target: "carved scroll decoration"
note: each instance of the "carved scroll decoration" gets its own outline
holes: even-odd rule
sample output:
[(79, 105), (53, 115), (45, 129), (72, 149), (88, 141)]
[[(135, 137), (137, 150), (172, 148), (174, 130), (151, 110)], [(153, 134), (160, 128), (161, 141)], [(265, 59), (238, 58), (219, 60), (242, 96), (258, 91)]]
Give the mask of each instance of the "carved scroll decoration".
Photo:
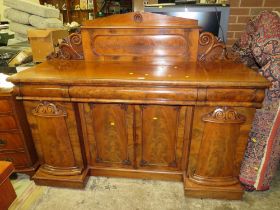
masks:
[(76, 32), (71, 34), (67, 37), (63, 39), (61, 43), (59, 45), (57, 50), (49, 55), (47, 58), (48, 60), (53, 59), (72, 60), (83, 60), (84, 58), (83, 48), (82, 43), (82, 39), (80, 30)]
[(62, 107), (58, 105), (53, 104), (55, 103), (49, 103), (51, 102), (43, 101), (45, 102), (41, 102), (36, 108), (32, 110), (32, 114), (36, 116), (45, 117), (62, 117), (67, 116), (67, 114), (66, 110)]
[(226, 46), (225, 45), (220, 39), (209, 32), (204, 32), (200, 34), (199, 39), (198, 58), (199, 61), (207, 61), (224, 60), (228, 60), (229, 58), (227, 54)]
[(206, 122), (221, 123), (242, 123), (246, 121), (246, 120), (245, 116), (242, 115), (232, 108), (224, 107), (218, 107), (212, 112), (204, 116), (203, 116), (202, 120)]

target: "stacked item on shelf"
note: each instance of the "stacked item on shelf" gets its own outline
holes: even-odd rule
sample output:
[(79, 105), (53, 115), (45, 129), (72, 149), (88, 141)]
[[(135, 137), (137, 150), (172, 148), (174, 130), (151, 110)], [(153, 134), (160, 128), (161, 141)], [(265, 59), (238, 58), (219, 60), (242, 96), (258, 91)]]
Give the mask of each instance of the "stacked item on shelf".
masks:
[(46, 7), (46, 6), (31, 2), (27, 0), (4, 0), (4, 5), (7, 7), (4, 12), (4, 17), (10, 21), (10, 30), (15, 32), (15, 38), (21, 41), (27, 41), (27, 31), (31, 29), (35, 29), (58, 28), (63, 28), (63, 23), (60, 19), (59, 21), (60, 11), (52, 7)]

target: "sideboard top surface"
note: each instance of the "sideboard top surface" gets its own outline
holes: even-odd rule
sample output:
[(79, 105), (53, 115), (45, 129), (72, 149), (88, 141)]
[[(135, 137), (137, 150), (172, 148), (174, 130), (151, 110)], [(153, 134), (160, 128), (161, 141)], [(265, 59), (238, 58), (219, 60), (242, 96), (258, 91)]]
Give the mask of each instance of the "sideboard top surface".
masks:
[(145, 62), (99, 62), (77, 61), (72, 60), (68, 61), (54, 60), (50, 60), (12, 76), (8, 80), (14, 83), (39, 83), (56, 84), (79, 85), (108, 85), (117, 86), (122, 85), (135, 86), (140, 85), (161, 86), (165, 85), (172, 86), (193, 86), (200, 87), (204, 86), (219, 87), (227, 86), (242, 87), (258, 87), (265, 88), (269, 86), (269, 82), (257, 73), (242, 64), (238, 64), (230, 61), (205, 63), (188, 62), (172, 63), (161, 65), (157, 65)]

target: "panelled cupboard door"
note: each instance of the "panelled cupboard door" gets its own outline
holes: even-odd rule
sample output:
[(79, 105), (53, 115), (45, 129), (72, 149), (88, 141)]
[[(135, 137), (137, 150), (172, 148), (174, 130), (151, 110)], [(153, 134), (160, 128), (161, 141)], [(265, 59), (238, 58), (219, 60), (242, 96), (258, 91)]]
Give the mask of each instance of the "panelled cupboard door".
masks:
[(42, 101), (43, 102), (31, 101), (25, 101), (24, 104), (36, 148), (41, 164), (41, 169), (46, 173), (53, 175), (76, 175), (81, 174), (83, 167), (83, 160), (81, 150), (80, 139), (77, 128), (77, 124), (75, 114), (75, 107), (69, 103), (61, 103)]
[(184, 139), (184, 131), (186, 123), (186, 119), (187, 107), (175, 106), (146, 105), (145, 105), (135, 106), (136, 112), (136, 130), (137, 152), (137, 167), (149, 170), (181, 170), (182, 168), (183, 149)]
[(134, 154), (133, 133), (133, 107), (123, 104), (84, 104), (83, 109), (85, 121), (86, 127), (88, 146), (89, 144), (89, 152), (90, 160), (89, 162), (91, 166), (106, 166), (119, 168), (120, 167), (129, 168), (133, 167)]

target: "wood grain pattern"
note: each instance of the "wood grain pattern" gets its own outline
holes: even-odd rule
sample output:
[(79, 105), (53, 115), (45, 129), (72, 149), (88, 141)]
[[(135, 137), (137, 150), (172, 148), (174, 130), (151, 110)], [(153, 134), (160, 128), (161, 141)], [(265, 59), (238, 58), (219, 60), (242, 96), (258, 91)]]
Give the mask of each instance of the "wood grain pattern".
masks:
[[(99, 35), (94, 38), (93, 43), (93, 52), (99, 56), (103, 55), (104, 56), (117, 56), (121, 55), (128, 56), (126, 55), (137, 56), (141, 55), (144, 56), (187, 56), (187, 45), (186, 41), (183, 36), (175, 35), (160, 35), (162, 36), (154, 35), (130, 35), (132, 36), (124, 35)], [(153, 48), (150, 47), (152, 44)]]
[(83, 168), (83, 162), (80, 143), (74, 113), (74, 108), (69, 104), (56, 104), (45, 102), (37, 104), (36, 102), (25, 102), (25, 107), (27, 111), (27, 115), (32, 131), (37, 151), (38, 152), (41, 164), (40, 170), (45, 173), (48, 173), (52, 175), (60, 175), (62, 176), (67, 174), (74, 175), (81, 175)]
[[(199, 34), (198, 56), (198, 60), (201, 61), (229, 60), (238, 60), (238, 57), (231, 54), (227, 52), (225, 43), (223, 43), (216, 37), (212, 34), (208, 32), (203, 32)], [(59, 50), (56, 52), (48, 56), (49, 61), (51, 59), (80, 60), (84, 60), (84, 54), (82, 46), (81, 37), (81, 32), (79, 31), (66, 38), (59, 46)], [(122, 50), (121, 44), (116, 45), (116, 43), (119, 43), (118, 40), (112, 39), (111, 41), (111, 37), (115, 35), (116, 31), (111, 29), (108, 33), (108, 31), (103, 31), (102, 29), (102, 34), (108, 34), (102, 37), (105, 40), (101, 40), (100, 43), (107, 42), (106, 46), (101, 44), (101, 48), (105, 50), (110, 50), (109, 54), (113, 52), (116, 57), (116, 53), (112, 50)], [(161, 45), (160, 48), (156, 50), (147, 48), (144, 50), (150, 50), (154, 51), (158, 53), (166, 53), (164, 49), (161, 49)], [(128, 36), (123, 35), (117, 37), (128, 40)], [(131, 30), (123, 30), (124, 34), (131, 33)], [(127, 48), (131, 50), (137, 51), (138, 50), (131, 47)], [(187, 48), (185, 42), (181, 47), (185, 46), (185, 51)], [(147, 42), (143, 39), (141, 40), (142, 44)], [(96, 52), (96, 48), (99, 48), (95, 46), (92, 50)], [(125, 40), (120, 42), (121, 43), (126, 44)], [(110, 34), (110, 38), (105, 39), (106, 36), (108, 37)], [(136, 31), (141, 34), (143, 31)], [(134, 41), (135, 37), (130, 41)], [(100, 36), (97, 36), (96, 38), (100, 38)], [(112, 43), (108, 45), (108, 42)], [(172, 34), (168, 37), (173, 36)], [(97, 41), (97, 46), (99, 43)], [(94, 33), (94, 30), (91, 32)], [(163, 30), (160, 31), (163, 32)]]
[[(238, 177), (241, 163), (247, 143), (248, 134), (249, 134), (255, 110), (252, 108), (247, 108), (235, 107), (233, 113), (229, 115), (234, 117), (227, 118), (225, 114), (220, 114), (218, 118), (215, 118), (216, 115), (211, 111), (216, 110), (216, 107), (197, 107), (194, 113), (194, 117), (192, 135), (192, 139), (190, 151), (188, 168), (184, 183), (186, 195), (192, 195), (195, 197), (204, 197), (236, 199), (242, 199), (243, 191), (238, 181)], [(228, 123), (226, 123), (226, 119), (229, 119)], [(205, 141), (207, 138), (207, 144)]]
[(16, 129), (17, 127), (17, 125), (14, 117), (12, 116), (0, 116), (0, 130), (5, 130), (3, 131), (7, 130)]
[(82, 28), (82, 34), (84, 54), (85, 60), (90, 61), (147, 61), (157, 63), (164, 63), (170, 61), (196, 61), (197, 59), (198, 43), (189, 41), (195, 38), (197, 41), (199, 34), (199, 29), (196, 20), (191, 20), (180, 18), (148, 13), (131, 13), (120, 15), (115, 15), (112, 17), (103, 18), (92, 21), (85, 21)]
[[(177, 152), (177, 147), (179, 144), (179, 153), (182, 153), (182, 145), (183, 137), (178, 135), (178, 129), (180, 117), (180, 107), (172, 106), (146, 106), (144, 105), (140, 107), (140, 121), (136, 120), (136, 124), (141, 124), (137, 127), (141, 128), (138, 131), (136, 128), (136, 134), (138, 138), (136, 139), (139, 148), (137, 157), (138, 167), (147, 169), (168, 170), (180, 170), (181, 157), (178, 161)], [(183, 154), (179, 154), (180, 158)]]
[(15, 100), (10, 89), (3, 89), (3, 87), (0, 91), (0, 159), (12, 162), (15, 167), (15, 172), (25, 173), (31, 176), (33, 175), (38, 166), (37, 158), (31, 136), (29, 127), (28, 127), (26, 118), (24, 110), (21, 102)]
[(13, 187), (9, 179), (10, 174), (11, 175), (15, 168), (14, 167), (11, 163), (3, 161), (0, 161), (0, 209), (7, 210), (12, 203), (16, 198), (17, 196)]
[(132, 167), (133, 159), (133, 150), (131, 153), (131, 149), (133, 149), (133, 142), (131, 142), (132, 138), (131, 133), (129, 137), (128, 131), (132, 126), (131, 122), (129, 122), (128, 113), (130, 111), (127, 105), (121, 104), (110, 104), (106, 105), (96, 104), (90, 104), (91, 112), (92, 123), (91, 124), (93, 132), (93, 145), (89, 144), (90, 148), (94, 148), (93, 154), (94, 158), (92, 165), (106, 165), (112, 167), (116, 166), (121, 167)]
[[(166, 177), (172, 176), (173, 171), (179, 171), (181, 168), (182, 156), (183, 154), (182, 149), (184, 142), (184, 133), (186, 110), (185, 106), (181, 108), (174, 106), (148, 106), (142, 109), (140, 106), (134, 105), (112, 104), (83, 104), (81, 107), (82, 116), (84, 117), (83, 124), (86, 128), (84, 130), (87, 141), (88, 155), (90, 167), (95, 171), (104, 171), (105, 167), (112, 170), (119, 170), (131, 168), (137, 173), (137, 170), (152, 171), (155, 175), (159, 171), (165, 172)], [(145, 140), (140, 137), (145, 136)], [(130, 174), (134, 174), (131, 170)]]
[(271, 84), (267, 80), (252, 70), (242, 64), (237, 64), (231, 61), (225, 62), (196, 63), (194, 62), (168, 62), (162, 65), (158, 65), (148, 62), (106, 62), (106, 65), (102, 62), (69, 61), (51, 60), (30, 68), (8, 78), (8, 80), (16, 84), (20, 82), (24, 86), (31, 82), (33, 87), (38, 82), (43, 88), (46, 85), (53, 87), (70, 85), (72, 87), (83, 85), (113, 87), (133, 86), (160, 87), (164, 86), (169, 88), (174, 87), (189, 88), (193, 87), (200, 88), (206, 88), (206, 87), (219, 89), (223, 88), (228, 89), (260, 89), (260, 92)]
[(24, 167), (28, 167), (28, 162), (29, 164), (26, 154), (23, 152), (12, 152), (8, 151), (10, 152), (0, 153), (0, 161), (5, 161), (12, 162), (15, 167), (20, 167), (18, 168)]
[[(190, 153), (189, 157), (188, 172), (192, 172), (195, 170), (197, 162), (197, 158), (200, 148), (201, 143), (203, 136), (203, 130), (205, 126), (205, 122), (202, 120), (203, 116), (207, 114), (212, 112), (215, 107), (196, 107), (194, 111), (194, 115), (192, 132)], [(234, 164), (236, 168), (235, 169), (235, 176), (239, 175), (239, 170), (241, 161), (243, 158), (244, 153), (247, 142), (248, 135), (252, 124), (253, 117), (255, 112), (254, 108), (235, 107), (234, 109), (239, 113), (244, 116), (245, 116), (246, 120), (243, 124), (240, 125), (240, 129), (239, 136), (236, 136), (236, 141), (235, 162)]]
[(4, 99), (0, 100), (0, 113), (8, 113), (12, 112), (12, 105), (8, 99), (2, 98)]
[(246, 121), (245, 117), (237, 112), (232, 108), (223, 107), (219, 107), (212, 112), (203, 116), (202, 119), (205, 123), (202, 139), (198, 156), (198, 161), (193, 175), (191, 171), (190, 177), (191, 181), (204, 185), (212, 185), (216, 186), (233, 185), (238, 183), (238, 177), (235, 176), (234, 171), (235, 166), (234, 164), (235, 156), (236, 140), (236, 136), (239, 136), (240, 125)]
[[(198, 59), (196, 58), (198, 45), (189, 41), (193, 38), (198, 37), (199, 33), (198, 30), (190, 30), (186, 31), (182, 29), (141, 29), (143, 30), (135, 29), (116, 29), (112, 30), (108, 29), (100, 29), (84, 28), (82, 31), (84, 54), (86, 61), (110, 61), (151, 62), (157, 64), (163, 64), (167, 62), (179, 62), (190, 61), (194, 62)], [(159, 36), (160, 32), (163, 34)]]
[(0, 132), (0, 151), (19, 150), (23, 150), (24, 148), (24, 143), (23, 143), (20, 135), (17, 131), (15, 132)]

